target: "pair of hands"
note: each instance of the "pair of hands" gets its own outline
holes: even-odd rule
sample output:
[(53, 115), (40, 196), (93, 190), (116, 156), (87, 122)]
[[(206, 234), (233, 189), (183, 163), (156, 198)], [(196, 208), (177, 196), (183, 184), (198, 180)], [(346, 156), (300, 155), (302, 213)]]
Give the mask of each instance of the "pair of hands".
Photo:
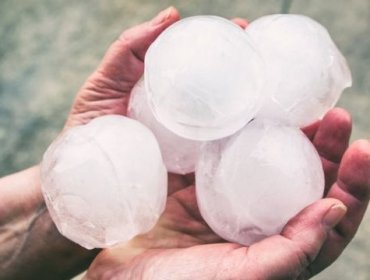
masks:
[[(155, 228), (148, 233), (137, 237), (128, 243), (101, 251), (91, 265), (85, 279), (241, 279), (307, 279), (326, 268), (338, 257), (354, 235), (366, 210), (370, 194), (370, 142), (363, 140), (357, 141), (348, 148), (351, 131), (351, 120), (349, 114), (341, 109), (333, 109), (321, 120), (304, 129), (321, 156), (326, 178), (325, 198), (306, 208), (289, 222), (280, 235), (273, 236), (247, 247), (224, 241), (209, 228), (200, 215), (196, 201), (194, 187), (194, 177), (190, 175), (184, 176), (169, 174), (169, 193), (166, 208)], [(179, 13), (172, 7), (158, 14), (153, 20), (125, 31), (109, 49), (98, 68), (88, 79), (77, 95), (66, 124), (66, 128), (84, 124), (97, 117), (108, 114), (117, 114), (126, 115), (131, 90), (143, 74), (145, 53), (150, 45), (162, 31), (179, 19)], [(244, 29), (247, 25), (247, 21), (240, 19), (232, 20)]]

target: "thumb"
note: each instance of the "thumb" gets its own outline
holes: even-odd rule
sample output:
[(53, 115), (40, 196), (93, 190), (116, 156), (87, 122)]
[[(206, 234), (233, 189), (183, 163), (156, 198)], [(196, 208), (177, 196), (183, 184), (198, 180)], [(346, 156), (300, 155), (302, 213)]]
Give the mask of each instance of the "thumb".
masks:
[(143, 65), (145, 54), (149, 47), (153, 42), (164, 30), (175, 22), (179, 20), (179, 12), (173, 7), (169, 7), (161, 12), (150, 21), (144, 23), (127, 30), (122, 33), (119, 37), (110, 47), (103, 59), (98, 69), (98, 71), (105, 77), (120, 82), (128, 83), (132, 80), (131, 87), (138, 81), (143, 71)]
[(144, 57), (147, 50), (151, 44), (159, 35), (164, 30), (179, 19), (179, 14), (175, 8), (171, 7), (158, 14), (155, 18), (150, 21), (134, 27), (122, 33), (118, 39), (111, 45), (104, 57), (98, 68), (87, 80), (76, 96), (69, 115), (65, 128), (86, 123), (96, 117), (107, 114), (117, 114), (126, 115), (131, 90), (142, 75), (144, 70)]
[(337, 199), (322, 199), (305, 209), (290, 221), (284, 229), (281, 235), (276, 235), (254, 244), (248, 248), (237, 244), (227, 243), (200, 245), (183, 249), (159, 250), (153, 250), (142, 255), (128, 265), (123, 265), (114, 271), (116, 277), (122, 279), (128, 276), (144, 275), (149, 279), (169, 279), (169, 275), (174, 279), (285, 279), (304, 279), (310, 277), (309, 265), (314, 260), (332, 228), (339, 222), (346, 212), (346, 207)]
[(330, 232), (340, 221), (344, 216), (347, 210), (343, 203), (335, 199), (321, 199), (303, 210), (287, 224), (280, 235), (271, 237), (251, 246), (248, 251), (248, 257), (257, 262), (254, 267), (263, 269), (258, 269), (258, 279), (296, 279), (297, 277), (305, 279), (311, 276), (309, 269), (309, 265), (314, 261)]

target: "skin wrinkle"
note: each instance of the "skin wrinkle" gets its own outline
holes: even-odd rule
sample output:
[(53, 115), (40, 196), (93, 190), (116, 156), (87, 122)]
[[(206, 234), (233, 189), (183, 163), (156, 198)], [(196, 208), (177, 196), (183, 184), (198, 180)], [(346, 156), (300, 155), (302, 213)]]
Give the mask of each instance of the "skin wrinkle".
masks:
[[(323, 125), (319, 127), (313, 141), (321, 157), (334, 164), (340, 164), (344, 151), (348, 148), (350, 135), (352, 130), (352, 120), (350, 115), (344, 110), (340, 108), (335, 108), (327, 114), (321, 122)], [(332, 122), (336, 122), (336, 126), (334, 129), (328, 126)]]
[[(321, 234), (325, 237), (313, 238), (315, 240), (311, 240), (311, 243), (305, 242), (304, 249), (303, 247), (300, 243), (292, 239), (289, 240), (294, 244), (295, 247), (299, 252), (301, 268), (303, 269), (307, 267), (308, 265), (314, 261), (318, 254), (317, 250), (311, 248), (315, 248), (316, 244), (314, 244), (316, 240), (325, 240), (327, 233), (325, 229), (321, 230)], [(308, 229), (308, 227), (305, 227), (307, 228), (301, 230), (303, 231)], [(299, 235), (299, 232), (294, 235)], [(313, 252), (314, 254), (310, 253), (308, 252)]]
[[(194, 219), (199, 221), (208, 227), (208, 225), (204, 220), (200, 213), (197, 203), (195, 189), (195, 185), (191, 185), (185, 188), (189, 191), (186, 193), (189, 197), (182, 197), (182, 196), (185, 192), (181, 191), (174, 193), (175, 194), (170, 197), (172, 197), (178, 201), (185, 210), (186, 210), (190, 217)], [(186, 200), (187, 202), (191, 201), (195, 202), (193, 204), (189, 204), (184, 202)]]
[(329, 234), (333, 240), (334, 240), (338, 241), (343, 242), (343, 241), (348, 242), (348, 236), (346, 236), (344, 232), (342, 232), (340, 227), (338, 226), (337, 226), (329, 232)]
[[(128, 94), (124, 93), (118, 93), (112, 90), (115, 94), (109, 94), (108, 96), (107, 92), (99, 91), (101, 90), (96, 88), (94, 89), (86, 89), (85, 95), (81, 96), (81, 98), (80, 102), (75, 105), (77, 105), (74, 110), (75, 111), (81, 113), (87, 112), (96, 106), (96, 105), (93, 104), (99, 104), (108, 100), (110, 100), (116, 102), (122, 99), (128, 98)], [(90, 96), (89, 98), (86, 96)], [(88, 104), (88, 106), (85, 105)], [(93, 105), (95, 106), (90, 106)]]
[[(103, 92), (103, 93), (111, 91), (116, 92), (118, 96), (122, 97), (123, 94), (129, 94), (132, 89), (134, 84), (136, 84), (136, 80), (130, 81), (132, 80), (123, 80), (119, 78), (115, 79), (108, 78), (105, 73), (100, 71), (101, 72), (94, 73), (88, 80), (84, 85), (83, 89), (92, 90), (90, 91), (94, 94), (90, 97), (94, 97), (96, 93)], [(142, 65), (143, 68), (143, 63), (139, 61), (137, 63), (135, 60), (135, 64)], [(137, 71), (137, 74), (141, 74), (139, 73), (144, 71)]]
[[(38, 266), (39, 271), (37, 279), (50, 279), (50, 275), (53, 274), (53, 278), (58, 279), (68, 279), (84, 270), (100, 250), (100, 249), (87, 250), (79, 246), (62, 236), (56, 228), (47, 211), (35, 222), (35, 228), (43, 228), (41, 234), (46, 237), (44, 239), (39, 237), (39, 231), (35, 230), (32, 232), (32, 236), (29, 241), (25, 252), (23, 253), (39, 260), (32, 265)], [(37, 243), (41, 246), (41, 250), (34, 249), (32, 243)], [(48, 262), (48, 258), (52, 258), (52, 262)], [(32, 266), (27, 268), (32, 271)], [(49, 247), (53, 247), (51, 253)], [(50, 254), (54, 252), (57, 254)], [(51, 268), (48, 267), (49, 264)]]
[[(143, 72), (144, 66), (143, 62), (144, 60), (144, 54), (142, 59), (133, 48), (132, 43), (127, 40), (116, 40), (109, 49), (107, 53), (95, 74), (101, 74), (102, 77), (105, 77), (113, 81), (116, 81), (128, 83), (136, 83), (138, 73)], [(111, 75), (111, 70), (115, 73), (126, 73), (129, 75)], [(126, 61), (126, 63), (121, 63), (120, 61)], [(142, 38), (134, 38), (139, 40)], [(120, 62), (116, 62), (118, 58)], [(145, 46), (149, 48), (149, 45)], [(133, 71), (129, 70), (133, 69)]]
[[(208, 226), (205, 221), (201, 218), (201, 219), (198, 218), (200, 217), (192, 212), (194, 211), (190, 211), (192, 210), (188, 208), (187, 204), (183, 202), (180, 198), (176, 197), (176, 195), (174, 195), (170, 197), (175, 200), (175, 201), (181, 205), (181, 206), (189, 216), (191, 218), (198, 222), (204, 226)], [(198, 208), (197, 211), (199, 211)]]
[(80, 116), (81, 115), (90, 113), (95, 112), (100, 115), (105, 115), (104, 110), (107, 112), (113, 112), (115, 111), (123, 113), (121, 106), (119, 106), (117, 105), (115, 100), (110, 99), (106, 99), (106, 100), (100, 102), (96, 101), (90, 101), (91, 107), (94, 107), (94, 109), (90, 108), (89, 110), (84, 110), (86, 109), (79, 110), (79, 113), (75, 115), (78, 116)]
[[(221, 268), (215, 271), (214, 279), (225, 279), (225, 276), (235, 278), (232, 274), (233, 270), (233, 268), (243, 266), (244, 258), (248, 260), (248, 248), (243, 247), (239, 245), (235, 244), (235, 245), (241, 247), (239, 248), (235, 248), (230, 251), (225, 253), (226, 256), (222, 257), (218, 266), (217, 264), (217, 267)], [(226, 268), (225, 265), (225, 260), (229, 258), (231, 254), (239, 253), (239, 250), (242, 250), (246, 251), (241, 253), (246, 255), (245, 256), (241, 258), (239, 258), (239, 260), (238, 264), (234, 262), (233, 263), (231, 267), (227, 266), (228, 262), (226, 261)]]
[[(309, 265), (315, 258), (315, 257), (310, 255), (307, 251), (303, 249), (297, 244), (298, 245), (293, 245), (294, 249), (291, 250), (294, 254), (296, 259), (296, 263), (300, 264), (299, 265), (295, 265), (295, 268), (291, 269), (290, 268), (291, 274), (291, 279), (294, 279), (298, 277)], [(289, 241), (294, 244), (294, 241), (290, 240)]]
[[(98, 68), (96, 72), (92, 75), (88, 81), (94, 81), (95, 79), (98, 81), (103, 78), (118, 84), (124, 83), (123, 85), (127, 84), (129, 86), (135, 84), (138, 77), (143, 70), (144, 66), (142, 62), (136, 58), (132, 56), (132, 55), (128, 47), (120, 42), (115, 42), (116, 45), (113, 45), (108, 52), (109, 54), (102, 60), (105, 60)], [(123, 60), (130, 61), (124, 65), (117, 63), (117, 60)], [(124, 91), (129, 91), (127, 88), (123, 88)]]
[(213, 275), (210, 279), (221, 279), (220, 274), (222, 272), (225, 270), (224, 265), (224, 264), (223, 260), (227, 258), (226, 257), (225, 255), (229, 255), (230, 253), (231, 252), (226, 252), (221, 256), (219, 256), (217, 263), (218, 264), (214, 266), (218, 268), (219, 269), (215, 269)]
[[(140, 274), (139, 275), (135, 275), (133, 272), (133, 276), (137, 276), (141, 277), (138, 279), (155, 279), (156, 272), (156, 268), (158, 267), (161, 268), (165, 267), (161, 264), (163, 263), (163, 258), (154, 258), (149, 255), (149, 260), (143, 263), (140, 260), (138, 265), (135, 266), (140, 268), (142, 266), (144, 267), (138, 271), (142, 271), (138, 273)], [(158, 255), (160, 256), (163, 251), (159, 250), (157, 251), (159, 251)], [(133, 261), (137, 262), (138, 257)]]
[[(342, 239), (348, 242), (349, 241), (353, 238), (354, 234), (355, 233), (351, 230), (356, 226), (356, 225), (352, 223), (353, 222), (350, 220), (345, 221), (347, 222), (343, 222), (335, 227), (334, 230), (340, 237)], [(347, 196), (347, 201), (348, 199), (352, 200), (348, 203), (351, 205), (358, 205), (354, 207), (361, 207), (362, 203), (358, 198), (349, 193), (348, 193), (339, 186), (338, 181), (337, 184), (336, 191), (340, 191), (343, 196)], [(352, 210), (350, 208), (349, 211), (359, 211), (356, 208)], [(349, 222), (352, 225), (348, 226), (348, 224)], [(345, 229), (352, 229), (350, 230), (349, 231)], [(347, 223), (345, 226), (343, 223)]]
[(88, 95), (86, 95), (91, 97), (90, 101), (86, 96), (85, 101), (89, 102), (91, 105), (91, 102), (98, 102), (108, 100), (118, 100), (126, 97), (127, 93), (121, 91), (117, 91), (113, 89), (107, 90), (109, 89), (104, 89), (98, 88), (95, 86), (89, 86), (84, 89)]
[[(167, 229), (173, 231), (181, 231), (181, 233), (186, 234), (194, 234), (194, 228), (198, 229), (198, 228), (203, 231), (206, 227), (205, 225), (197, 221), (193, 221), (187, 217), (185, 217), (180, 220), (181, 221), (176, 221), (179, 222), (181, 224), (180, 229), (178, 224), (173, 225), (173, 222), (168, 222), (160, 221), (161, 225), (162, 226)], [(182, 224), (181, 222), (182, 220)]]
[[(300, 216), (299, 220), (295, 219), (289, 222), (290, 228), (285, 228), (283, 233), (286, 239), (284, 247), (291, 245), (292, 247), (287, 251), (298, 256), (297, 260), (299, 260), (301, 264), (301, 268), (295, 276), (294, 279), (299, 274), (311, 263), (315, 260), (318, 254), (321, 244), (316, 241), (324, 242), (326, 240), (327, 230), (323, 228), (319, 229), (319, 231), (311, 232), (310, 234), (310, 229), (315, 228), (315, 224), (322, 227), (320, 224), (321, 216), (318, 212), (316, 216), (311, 217), (312, 220), (308, 223), (302, 223), (309, 212), (304, 211)], [(302, 260), (302, 253), (305, 253), (306, 260)], [(304, 237), (308, 234), (310, 238), (307, 244), (307, 238)], [(298, 231), (294, 231), (294, 227), (298, 227)], [(252, 248), (256, 247), (253, 244), (251, 247)], [(288, 257), (292, 260), (292, 256)], [(298, 249), (301, 252), (297, 252)], [(314, 236), (311, 235), (314, 233)]]
[[(290, 252), (289, 253), (290, 262), (286, 264), (282, 264), (289, 266), (288, 273), (289, 271), (289, 278), (286, 279), (293, 279), (297, 277), (310, 263), (311, 257), (308, 253), (299, 247), (298, 243), (296, 243), (292, 240), (283, 236), (279, 236), (280, 240), (284, 242), (284, 248), (290, 248), (285, 250)], [(258, 269), (259, 275), (258, 279), (279, 279), (282, 277), (276, 278), (271, 277), (274, 275), (279, 275), (279, 272), (272, 270), (267, 270), (262, 268), (267, 266), (271, 266), (270, 264), (266, 264), (262, 262), (258, 262), (254, 263), (249, 260), (248, 261), (252, 270), (252, 276), (255, 272), (254, 269), (258, 267), (262, 269)], [(274, 266), (273, 269), (275, 269), (279, 266)], [(253, 245), (250, 249), (254, 248)]]
[(321, 158), (330, 163), (339, 166), (339, 165), (341, 161), (341, 157), (340, 159), (336, 158), (335, 159), (332, 155), (331, 157), (331, 159), (329, 154), (323, 151), (319, 151), (319, 154)]
[[(13, 250), (10, 256), (8, 256), (6, 262), (1, 264), (2, 269), (4, 269), (11, 265), (19, 255), (20, 254), (21, 254), (24, 247), (27, 242), (37, 220), (47, 211), (46, 206), (44, 202), (42, 202), (37, 209), (35, 213), (34, 213), (30, 216), (26, 226), (23, 227), (25, 228), (20, 229), (18, 233), (14, 236), (12, 237), (16, 239), (16, 245), (13, 245)], [(23, 221), (21, 220), (19, 221), (15, 221), (15, 223), (18, 223)], [(9, 228), (10, 231), (14, 230), (11, 228)]]
[(301, 271), (304, 271), (314, 259), (308, 254), (297, 246), (296, 247), (297, 250), (294, 251), (295, 255), (296, 260), (297, 258), (297, 263), (299, 263), (299, 265), (296, 269), (296, 272), (292, 272), (294, 278), (299, 277), (297, 276), (303, 272)]
[(168, 248), (185, 247), (196, 245), (200, 243), (206, 243), (204, 242), (200, 242), (200, 238), (192, 236), (186, 233), (180, 233), (174, 229), (170, 229), (166, 228), (163, 232), (163, 236), (166, 236), (166, 240), (162, 240), (161, 235), (154, 233), (153, 238), (148, 237), (146, 236), (142, 238), (143, 239), (138, 238), (137, 242), (139, 246), (148, 249)]
[[(50, 218), (41, 194), (40, 185), (40, 171), (38, 167), (34, 167), (18, 173), (5, 177), (0, 180), (0, 190), (3, 196), (3, 208), (0, 212), (0, 225), (7, 225), (8, 234), (2, 231), (0, 237), (1, 241), (0, 260), (0, 279), (15, 279), (19, 280), (24, 279), (50, 279), (51, 273), (54, 279), (65, 279), (77, 273), (88, 265), (92, 259), (99, 251), (95, 250), (90, 251), (84, 250), (80, 247), (72, 243), (60, 235)], [(10, 232), (15, 226), (17, 231), (15, 234)], [(4, 236), (12, 236), (4, 243)]]
[[(144, 63), (144, 59), (141, 58), (139, 54), (134, 50), (136, 49), (133, 49), (129, 44), (129, 50), (132, 54), (138, 61), (139, 62)], [(124, 38), (121, 39), (125, 40)]]
[[(186, 208), (184, 203), (178, 198), (171, 196), (168, 200), (166, 207), (168, 211), (171, 204), (172, 206), (171, 199), (175, 203), (179, 205), (183, 211), (181, 215), (176, 215), (181, 217), (182, 223), (177, 219), (175, 225), (173, 222), (173, 217), (168, 217), (167, 219), (167, 214), (161, 218), (158, 224), (165, 229), (165, 236), (167, 236), (172, 232), (174, 237), (181, 239), (181, 243), (177, 246), (184, 247), (186, 246), (181, 245), (182, 241), (186, 240), (190, 241), (190, 244), (195, 244), (206, 243), (210, 241), (210, 239), (216, 241), (221, 239), (217, 237), (211, 232), (210, 233), (208, 227), (204, 221), (199, 221), (196, 219), (192, 219), (190, 211)], [(147, 243), (146, 248), (155, 248), (160, 246), (154, 245), (154, 246)], [(148, 240), (145, 235), (144, 240)], [(154, 236), (157, 231), (154, 231)], [(176, 245), (171, 247), (177, 247)], [(171, 213), (169, 210), (169, 214)]]
[(324, 197), (325, 197), (332, 186), (335, 182), (337, 178), (338, 171), (339, 165), (337, 164), (335, 164), (321, 157), (321, 160), (323, 167), (325, 171), (325, 180)]
[[(315, 273), (315, 270), (312, 265), (316, 259), (319, 254), (320, 256), (321, 249), (318, 253), (318, 254), (311, 264), (310, 265), (306, 267), (306, 268), (302, 273), (299, 278), (300, 279), (309, 279), (315, 275), (317, 274), (317, 270)], [(344, 242), (349, 242), (349, 240), (345, 240), (349, 238), (347, 237), (346, 239), (345, 235), (341, 235), (338, 230), (338, 226), (337, 226), (328, 233), (328, 236), (332, 238), (332, 240), (334, 240)]]
[(336, 180), (336, 185), (343, 193), (348, 194), (350, 195), (353, 200), (354, 200), (356, 204), (360, 204), (364, 201), (366, 201), (362, 198), (367, 197), (364, 194), (360, 193), (360, 194), (358, 193), (348, 192), (347, 184), (345, 184), (342, 180), (338, 178), (337, 182)]

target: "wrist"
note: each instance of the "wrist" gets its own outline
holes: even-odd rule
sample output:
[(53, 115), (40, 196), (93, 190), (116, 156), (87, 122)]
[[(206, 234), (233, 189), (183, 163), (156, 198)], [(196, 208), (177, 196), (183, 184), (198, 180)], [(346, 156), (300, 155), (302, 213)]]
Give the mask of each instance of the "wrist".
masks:
[(41, 193), (40, 174), (39, 167), (37, 166), (31, 168), (0, 179), (0, 197), (2, 198), (0, 208), (0, 279), (30, 279), (30, 275), (34, 275), (37, 279), (50, 279), (50, 275), (53, 275), (53, 279), (65, 279), (74, 275), (86, 268), (98, 252), (97, 250), (87, 250), (68, 240), (59, 233), (49, 215)]

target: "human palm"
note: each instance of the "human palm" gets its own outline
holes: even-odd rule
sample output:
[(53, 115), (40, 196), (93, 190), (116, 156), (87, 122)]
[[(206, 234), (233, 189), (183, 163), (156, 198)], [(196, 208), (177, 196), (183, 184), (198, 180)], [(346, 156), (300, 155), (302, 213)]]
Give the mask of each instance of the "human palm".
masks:
[[(96, 279), (116, 277), (121, 279), (285, 279), (308, 278), (325, 268), (336, 259), (354, 235), (367, 205), (369, 182), (363, 181), (368, 174), (363, 173), (357, 176), (353, 174), (354, 169), (365, 163), (369, 167), (369, 158), (363, 163), (362, 151), (368, 143), (359, 141), (342, 156), (347, 148), (351, 125), (347, 113), (340, 109), (334, 109), (320, 122), (306, 129), (307, 134), (312, 140), (322, 157), (326, 180), (326, 198), (308, 207), (290, 221), (281, 234), (268, 238), (249, 247), (227, 242), (215, 234), (207, 225), (200, 215), (197, 206), (193, 182), (182, 176), (170, 175), (169, 195), (166, 208), (155, 228), (148, 233), (138, 237), (127, 244), (104, 250), (99, 254), (91, 266), (87, 278)], [(350, 208), (346, 217), (337, 225), (345, 213), (345, 207), (336, 198), (341, 200)], [(331, 218), (325, 220), (324, 216), (331, 208), (335, 210)], [(363, 190), (358, 189), (363, 183)]]
[[(325, 198), (308, 207), (291, 220), (280, 235), (272, 236), (249, 247), (227, 242), (218, 236), (210, 229), (202, 218), (197, 207), (193, 175), (184, 176), (169, 174), (168, 198), (165, 210), (156, 226), (149, 232), (135, 238), (127, 243), (101, 251), (90, 267), (85, 278), (92, 279), (244, 279), (283, 279), (308, 278), (325, 268), (337, 258), (354, 235), (366, 209), (369, 197), (370, 181), (370, 145), (366, 140), (358, 141), (348, 148), (348, 143), (351, 131), (351, 121), (348, 113), (340, 109), (333, 109), (321, 120), (303, 130), (312, 141), (322, 158), (326, 181)], [(108, 51), (97, 71), (89, 78), (77, 95), (65, 128), (86, 123), (96, 117), (108, 114), (117, 114), (126, 115), (130, 92), (143, 73), (145, 52), (158, 35), (166, 28), (180, 18), (174, 7), (159, 14), (155, 19), (124, 32)], [(240, 19), (233, 20), (242, 27), (246, 27), (246, 22)]]

